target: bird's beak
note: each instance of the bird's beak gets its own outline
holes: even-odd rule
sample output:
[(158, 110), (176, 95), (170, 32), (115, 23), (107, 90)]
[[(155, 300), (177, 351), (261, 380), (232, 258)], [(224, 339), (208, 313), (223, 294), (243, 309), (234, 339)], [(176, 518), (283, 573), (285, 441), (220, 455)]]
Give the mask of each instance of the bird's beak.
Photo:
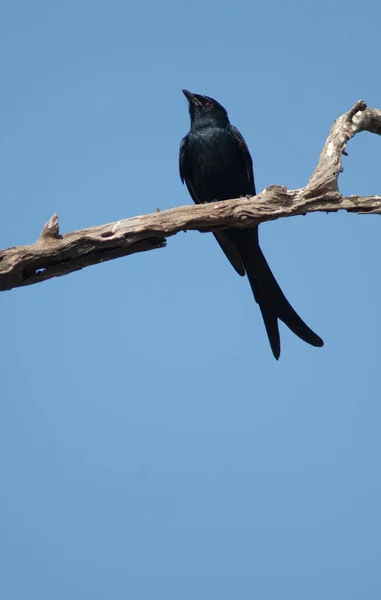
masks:
[(199, 106), (201, 105), (201, 101), (198, 99), (196, 95), (185, 89), (182, 90), (182, 91), (189, 103), (195, 106)]

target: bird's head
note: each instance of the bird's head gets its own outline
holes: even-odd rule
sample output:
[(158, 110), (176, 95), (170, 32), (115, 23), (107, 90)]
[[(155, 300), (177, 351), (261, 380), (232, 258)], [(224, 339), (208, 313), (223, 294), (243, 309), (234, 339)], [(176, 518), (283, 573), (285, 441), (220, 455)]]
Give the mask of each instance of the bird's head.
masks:
[(187, 90), (183, 88), (183, 92), (189, 103), (189, 110), (191, 121), (191, 126), (204, 125), (209, 125), (226, 126), (229, 122), (227, 112), (224, 107), (211, 97), (191, 93)]

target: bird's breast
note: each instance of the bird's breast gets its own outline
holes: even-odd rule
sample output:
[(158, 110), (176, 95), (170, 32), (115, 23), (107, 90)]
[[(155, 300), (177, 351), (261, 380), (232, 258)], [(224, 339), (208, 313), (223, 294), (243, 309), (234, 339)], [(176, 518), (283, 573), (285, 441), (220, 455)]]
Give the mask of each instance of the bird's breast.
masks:
[(208, 202), (240, 197), (251, 193), (251, 188), (241, 150), (233, 136), (228, 130), (217, 128), (208, 128), (197, 132), (191, 133), (188, 144), (189, 159), (192, 166), (192, 183), (201, 202)]

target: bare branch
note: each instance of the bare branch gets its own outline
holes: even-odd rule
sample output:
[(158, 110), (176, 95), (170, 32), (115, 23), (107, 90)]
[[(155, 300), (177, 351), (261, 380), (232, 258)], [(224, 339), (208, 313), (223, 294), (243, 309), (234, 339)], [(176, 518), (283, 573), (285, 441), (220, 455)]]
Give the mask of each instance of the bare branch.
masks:
[(359, 101), (350, 110), (335, 121), (321, 153), (318, 164), (306, 187), (291, 191), (281, 186), (271, 185), (255, 197), (229, 200), (205, 205), (185, 206), (122, 220), (104, 225), (84, 229), (61, 235), (59, 231), (58, 216), (54, 215), (45, 225), (39, 238), (34, 244), (9, 248), (0, 252), (0, 291), (35, 283), (70, 273), (91, 265), (139, 252), (165, 247), (167, 238), (181, 231), (194, 230), (206, 232), (233, 226), (243, 228), (250, 227), (262, 222), (320, 211), (333, 212), (340, 210), (362, 214), (381, 214), (381, 196), (360, 197), (356, 196), (343, 197), (339, 191), (338, 178), (342, 168), (342, 157), (348, 141), (359, 132), (366, 131), (381, 135), (381, 110), (367, 108), (364, 101)]

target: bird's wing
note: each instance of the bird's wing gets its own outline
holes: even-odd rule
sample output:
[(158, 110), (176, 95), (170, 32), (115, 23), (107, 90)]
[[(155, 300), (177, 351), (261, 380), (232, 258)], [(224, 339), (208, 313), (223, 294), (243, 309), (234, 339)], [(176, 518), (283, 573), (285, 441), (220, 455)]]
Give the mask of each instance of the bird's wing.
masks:
[[(217, 232), (213, 232), (215, 237), (221, 248), (233, 267), (239, 275), (244, 276), (245, 274), (245, 269), (240, 255), (235, 245), (222, 230)], [(195, 204), (200, 204), (202, 203), (198, 197), (195, 189), (192, 183), (191, 173), (189, 173), (187, 162), (187, 147), (188, 135), (182, 139), (180, 146), (179, 166), (181, 181), (186, 184), (188, 190)]]
[(231, 132), (237, 143), (242, 153), (242, 157), (244, 161), (251, 190), (253, 196), (256, 194), (254, 178), (253, 167), (253, 162), (247, 145), (243, 137), (237, 128), (231, 125), (230, 126)]
[(236, 247), (227, 236), (224, 231), (213, 232), (213, 233), (222, 250), (230, 262), (233, 267), (240, 276), (245, 276), (245, 268), (242, 261), (241, 257)]
[(182, 139), (180, 144), (179, 161), (179, 165), (180, 177), (183, 184), (187, 176), (187, 170), (188, 172), (186, 156), (187, 156), (187, 149), (188, 135)]

